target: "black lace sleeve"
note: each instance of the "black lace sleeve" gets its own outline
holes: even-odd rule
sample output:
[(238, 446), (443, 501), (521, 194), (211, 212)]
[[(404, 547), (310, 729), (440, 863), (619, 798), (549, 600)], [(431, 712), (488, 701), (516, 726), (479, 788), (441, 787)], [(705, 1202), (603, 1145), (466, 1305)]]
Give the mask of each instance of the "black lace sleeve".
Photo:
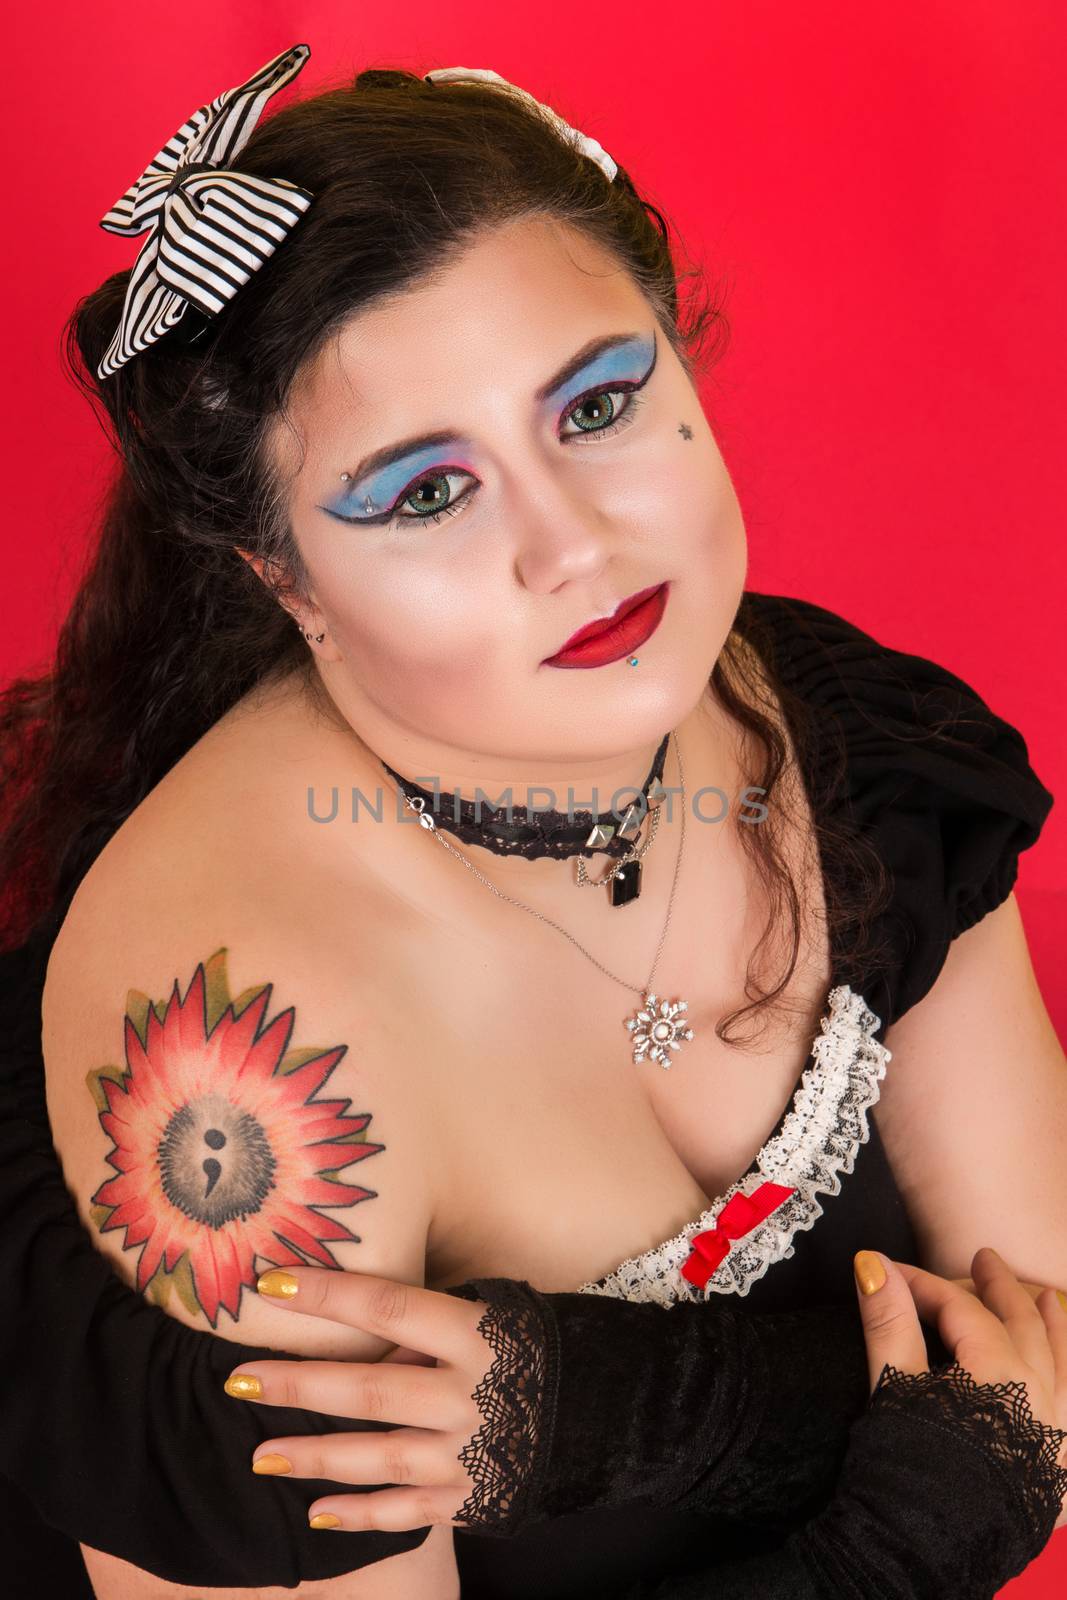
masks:
[[(456, 1515), (456, 1520), (477, 1532), (508, 1536), (538, 1517), (550, 1451), (546, 1447), (555, 1428), (560, 1358), (557, 1324), (541, 1295), (522, 1280), (472, 1280), (447, 1292), (467, 1300), (486, 1299), (486, 1308), (477, 1325), (494, 1352), (494, 1360), (472, 1394), (485, 1420), (459, 1455), (473, 1482), (472, 1492)], [(491, 1284), (488, 1295), (480, 1295), (479, 1288)]]
[(838, 1487), (828, 1507), (768, 1554), (653, 1584), (636, 1584), (615, 1600), (991, 1600), (1044, 1549), (1067, 1495), (1067, 1468), (1058, 1465), (1067, 1431), (1047, 1427), (1033, 1419), (1023, 1384), (980, 1384), (956, 1362), (930, 1372), (913, 1376), (886, 1365), (865, 1414), (854, 1424)]
[[(1067, 1493), (1067, 1470), (1057, 1462), (1067, 1434), (1034, 1420), (1023, 1384), (981, 1385), (955, 1361), (916, 1377), (886, 1366), (869, 1401), (861, 1325), (854, 1311), (852, 1342), (838, 1307), (825, 1309), (822, 1337), (836, 1325), (846, 1339), (836, 1350), (851, 1374), (830, 1393), (831, 1418), (825, 1419), (805, 1377), (817, 1326), (803, 1316), (724, 1313), (710, 1319), (707, 1306), (643, 1307), (649, 1317), (629, 1315), (639, 1308), (593, 1296), (541, 1294), (524, 1282), (482, 1278), (447, 1291), (487, 1305), (479, 1324), (497, 1356), (475, 1393), (486, 1421), (463, 1455), (476, 1486), (458, 1518), (481, 1535), (510, 1535), (546, 1516), (625, 1503), (673, 1504), (718, 1515), (781, 1518), (821, 1494), (840, 1468), (829, 1504), (767, 1554), (630, 1589), (620, 1600), (833, 1600), (990, 1598), (1045, 1547)], [(703, 1311), (704, 1325), (678, 1313)]]
[(542, 1294), (523, 1280), (473, 1279), (446, 1292), (487, 1305), (478, 1326), (497, 1354), (475, 1395), (486, 1420), (462, 1456), (476, 1486), (458, 1517), (482, 1535), (511, 1536), (537, 1520), (636, 1502), (748, 1519), (778, 1518), (802, 1508), (832, 1486), (844, 1455), (850, 1425), (867, 1406), (869, 1385), (862, 1325), (855, 1305), (837, 1305), (780, 1313), (745, 1313), (726, 1303), (683, 1302), (669, 1308), (577, 1293)]

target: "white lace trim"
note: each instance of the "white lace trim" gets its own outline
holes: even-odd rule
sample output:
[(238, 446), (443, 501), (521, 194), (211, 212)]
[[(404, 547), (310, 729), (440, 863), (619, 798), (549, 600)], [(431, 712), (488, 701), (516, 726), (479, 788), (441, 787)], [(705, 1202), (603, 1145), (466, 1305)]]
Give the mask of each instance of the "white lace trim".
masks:
[[(627, 1261), (598, 1281), (582, 1284), (578, 1291), (637, 1301), (652, 1301), (666, 1306), (683, 1299), (700, 1300), (715, 1292), (745, 1295), (774, 1262), (794, 1256), (793, 1235), (811, 1229), (823, 1210), (816, 1194), (838, 1194), (841, 1174), (852, 1173), (859, 1148), (869, 1140), (867, 1110), (877, 1102), (891, 1052), (871, 1036), (881, 1024), (862, 997), (846, 985), (833, 988), (828, 995), (829, 1013), (821, 1019), (820, 1032), (779, 1132), (765, 1143), (748, 1173), (675, 1237)], [(734, 1242), (702, 1291), (681, 1275), (680, 1268), (690, 1255), (694, 1235), (711, 1228), (723, 1207), (738, 1191), (748, 1196), (767, 1180), (796, 1190), (768, 1217), (742, 1238)]]

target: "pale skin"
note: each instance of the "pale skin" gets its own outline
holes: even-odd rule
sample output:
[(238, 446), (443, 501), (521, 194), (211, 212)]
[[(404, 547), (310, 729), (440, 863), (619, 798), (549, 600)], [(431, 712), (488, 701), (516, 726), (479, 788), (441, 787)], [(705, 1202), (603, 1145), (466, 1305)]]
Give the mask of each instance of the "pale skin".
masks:
[[(432, 775), (466, 795), (545, 787), (559, 797), (608, 796), (644, 777), (665, 728), (684, 728), (700, 764), (686, 776), (712, 783), (734, 766), (729, 726), (704, 691), (745, 587), (746, 545), (738, 499), (693, 385), (635, 284), (584, 240), (532, 220), (483, 238), (432, 282), (355, 318), (299, 384), (291, 412), (296, 436), (279, 422), (271, 442), (288, 474), (292, 528), (310, 577), (310, 598), (291, 602), (344, 735), (327, 778), (360, 785), (368, 795), (382, 780), (378, 757), (406, 775)], [(960, 939), (935, 990), (886, 1037), (903, 1061), (936, 1062), (946, 1115), (924, 1116), (931, 1073), (902, 1071), (887, 1109), (884, 1142), (924, 1224), (924, 1261), (963, 1273), (980, 1241), (991, 1239), (1017, 1269), (1054, 1284), (1067, 1281), (1062, 1232), (1064, 1184), (1054, 1134), (1067, 1114), (1067, 1074), (1038, 995), (1026, 983), (1011, 902)], [(953, 1015), (982, 997), (984, 1039), (1002, 1042), (1046, 1087), (1045, 1115), (1026, 1151), (1026, 1173), (1003, 1170), (1002, 1183), (1032, 1182), (1032, 1203), (987, 1215), (977, 1239), (971, 1233), (994, 1129), (961, 1115), (972, 1094), (973, 1051), (941, 1024), (946, 985), (953, 985)], [(451, 492), (470, 495), (456, 515), (427, 526), (405, 521), (395, 529), (347, 527), (323, 512), (344, 487), (340, 475), (382, 445), (444, 427), (464, 436), (464, 446), (439, 449), (440, 467), (463, 460)], [(465, 852), (495, 885), (567, 927), (582, 944), (600, 948), (612, 970), (631, 970), (634, 940), (653, 951), (661, 927), (676, 832), (666, 823), (657, 892), (634, 909), (642, 920), (621, 934), (595, 895), (574, 896), (569, 863), (507, 859), (472, 845)], [(568, 403), (592, 386), (577, 380), (551, 410), (534, 402), (536, 389), (593, 338), (624, 333), (656, 339), (657, 361), (632, 425), (599, 441), (562, 434)], [(438, 848), (413, 853), (408, 828), (379, 828), (371, 865), (391, 906), (437, 917), (487, 955), (499, 948), (498, 903)], [(375, 1527), (445, 1525), (470, 1488), (456, 1479), (456, 1453), (477, 1424), (469, 1397), (487, 1362), (471, 1334), (478, 1308), (423, 1289), (435, 1336), (465, 1335), (463, 1374), (451, 1380), (450, 1427), (419, 1458), (426, 1472), (380, 1512), (412, 1518)], [(669, 612), (632, 671), (624, 661), (584, 673), (542, 666), (576, 628), (637, 590), (670, 578)], [(329, 1318), (305, 1296), (298, 1307), (327, 1332), (341, 1326), (436, 1357), (452, 1347), (381, 1331), (381, 1304), (399, 1288), (390, 1279), (298, 1268), (302, 1281), (388, 1283), (369, 1321), (365, 1302)], [(383, 1364), (301, 1362), (299, 1377), (346, 1385), (340, 1414), (368, 1418), (367, 1374), (383, 1382)], [(416, 1571), (405, 1589), (403, 1555), (320, 1591), (403, 1600), (429, 1592)], [(922, 1202), (926, 1178), (956, 1162), (958, 1215)], [(988, 968), (1014, 940), (1016, 979), (1000, 986), (990, 1009)], [(411, 1513), (411, 1497), (447, 1487), (456, 1499), (447, 1516)], [(1000, 1074), (1002, 1090), (1017, 1102), (1019, 1075)], [(383, 1480), (365, 1461), (350, 1482)], [(425, 1411), (406, 1425), (440, 1430)], [(378, 1496), (353, 1496), (365, 1515)], [(1019, 1015), (1030, 1020), (1021, 1053)], [(256, 1453), (284, 1453), (285, 1440)], [(326, 1027), (331, 1044), (348, 1033)]]

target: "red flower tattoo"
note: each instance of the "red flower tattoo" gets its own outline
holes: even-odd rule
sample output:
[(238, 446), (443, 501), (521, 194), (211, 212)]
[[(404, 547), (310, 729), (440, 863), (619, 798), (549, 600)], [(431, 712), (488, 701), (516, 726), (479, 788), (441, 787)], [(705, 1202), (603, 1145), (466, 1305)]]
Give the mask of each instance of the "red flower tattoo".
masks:
[(124, 1249), (140, 1247), (136, 1283), (143, 1292), (162, 1266), (168, 1274), (184, 1269), (177, 1287), (190, 1311), (202, 1310), (214, 1328), (223, 1307), (236, 1321), (243, 1287), (255, 1287), (258, 1256), (268, 1265), (337, 1264), (326, 1242), (360, 1240), (347, 1226), (318, 1209), (348, 1206), (374, 1196), (376, 1191), (340, 1181), (335, 1173), (386, 1148), (363, 1137), (370, 1114), (349, 1114), (350, 1099), (316, 1099), (348, 1046), (287, 1052), (295, 1018), (292, 1006), (263, 1026), (272, 986), (268, 984), (229, 1001), (224, 949), (198, 967), (183, 999), (177, 981), (165, 1005), (131, 995), (124, 1020), (126, 1068), (102, 1067), (89, 1074), (102, 1126), (114, 1145), (106, 1158), (116, 1172), (92, 1196), (101, 1232), (125, 1229)]

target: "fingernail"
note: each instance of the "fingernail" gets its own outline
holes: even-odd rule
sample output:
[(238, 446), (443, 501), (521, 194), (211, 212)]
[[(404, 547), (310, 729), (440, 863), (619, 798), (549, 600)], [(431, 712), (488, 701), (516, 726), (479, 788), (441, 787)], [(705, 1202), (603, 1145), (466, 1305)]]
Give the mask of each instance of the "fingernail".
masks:
[(887, 1276), (884, 1264), (876, 1253), (864, 1250), (856, 1253), (854, 1260), (854, 1271), (859, 1288), (864, 1295), (869, 1295), (877, 1291), (885, 1284)]
[(259, 1474), (279, 1475), (291, 1473), (292, 1465), (290, 1461), (282, 1455), (269, 1453), (254, 1459), (252, 1465), (252, 1472)]
[(233, 1397), (244, 1399), (257, 1399), (262, 1398), (262, 1386), (260, 1380), (253, 1375), (241, 1374), (233, 1374), (226, 1381), (224, 1385), (225, 1392)]
[(1065, 1311), (1067, 1311), (1067, 1294), (1062, 1290), (1057, 1290), (1056, 1292), (1059, 1300)]
[(314, 1529), (334, 1528), (340, 1526), (341, 1519), (332, 1513), (324, 1512), (315, 1515), (309, 1519), (309, 1526)]
[(258, 1294), (282, 1298), (292, 1298), (298, 1293), (298, 1280), (289, 1272), (277, 1268), (271, 1269), (259, 1276), (256, 1286)]

